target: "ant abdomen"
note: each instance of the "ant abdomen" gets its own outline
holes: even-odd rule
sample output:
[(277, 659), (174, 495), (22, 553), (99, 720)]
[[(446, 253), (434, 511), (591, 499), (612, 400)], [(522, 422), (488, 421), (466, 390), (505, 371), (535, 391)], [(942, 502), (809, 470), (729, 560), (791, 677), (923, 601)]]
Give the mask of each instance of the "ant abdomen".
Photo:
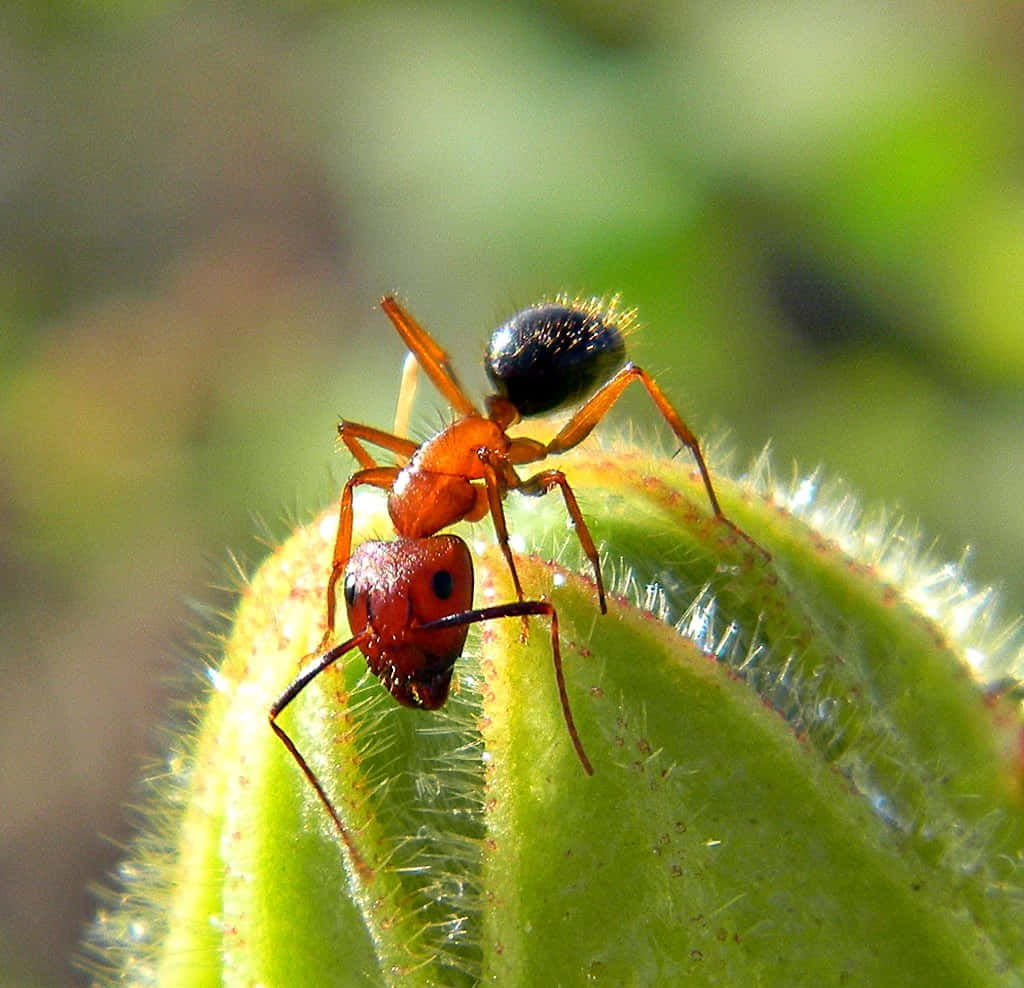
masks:
[(523, 309), (495, 330), (485, 354), (486, 372), (497, 393), (511, 403), (522, 417), (537, 415), (577, 402), (607, 380), (625, 362), (625, 345), (622, 332), (599, 312), (553, 301)]

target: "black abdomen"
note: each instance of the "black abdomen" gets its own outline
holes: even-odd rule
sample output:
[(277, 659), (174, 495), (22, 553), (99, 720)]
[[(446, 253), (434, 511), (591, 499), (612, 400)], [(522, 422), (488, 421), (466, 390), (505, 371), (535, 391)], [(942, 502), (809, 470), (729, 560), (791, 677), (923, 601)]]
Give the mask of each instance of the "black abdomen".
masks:
[(557, 303), (548, 303), (522, 310), (498, 328), (492, 336), (485, 357), (486, 372), (497, 392), (511, 402), (524, 417), (543, 413), (581, 399), (610, 377), (625, 361), (625, 346), (622, 334), (616, 326), (605, 322), (600, 314)]

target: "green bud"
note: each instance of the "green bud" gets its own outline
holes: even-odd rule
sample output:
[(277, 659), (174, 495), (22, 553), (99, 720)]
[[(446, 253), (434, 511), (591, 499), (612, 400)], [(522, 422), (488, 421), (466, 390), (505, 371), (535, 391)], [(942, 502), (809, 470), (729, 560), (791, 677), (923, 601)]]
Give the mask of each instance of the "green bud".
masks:
[[(991, 597), (968, 586), (957, 567), (938, 567), (898, 525), (865, 517), (845, 495), (814, 490), (813, 479), (776, 489), (764, 465), (742, 486), (715, 475), (724, 512), (747, 537), (714, 518), (689, 464), (627, 449), (559, 457), (602, 553), (610, 609), (600, 615), (591, 573), (558, 498), (508, 498), (509, 530), (526, 543), (515, 555), (527, 597), (556, 606), (569, 703), (595, 774), (582, 771), (559, 703), (547, 618), (504, 619), (473, 626), (445, 708), (429, 713), (398, 707), (354, 651), (312, 682), (279, 716), (336, 806), (360, 860), (354, 860), (308, 782), (268, 724), (268, 711), (324, 633), (324, 590), (336, 524), (332, 512), (295, 531), (247, 583), (190, 739), (183, 739), (156, 788), (151, 822), (89, 938), (109, 982), (162, 985), (539, 984), (1018, 984), (1024, 965), (1024, 809), (1019, 697), (1012, 689), (1020, 670), (1019, 639), (995, 627)], [(456, 529), (474, 546), (478, 607), (514, 600), (508, 569), (486, 522)], [(382, 519), (366, 519), (360, 505), (361, 538), (389, 531)]]

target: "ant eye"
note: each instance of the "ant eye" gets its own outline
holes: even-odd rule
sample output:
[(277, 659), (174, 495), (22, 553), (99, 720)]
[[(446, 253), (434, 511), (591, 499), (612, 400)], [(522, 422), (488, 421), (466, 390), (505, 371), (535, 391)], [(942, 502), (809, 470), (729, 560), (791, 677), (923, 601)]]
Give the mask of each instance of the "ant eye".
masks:
[(356, 597), (356, 580), (354, 574), (346, 574), (344, 585), (344, 597), (348, 606), (354, 606)]
[(447, 570), (437, 570), (432, 577), (432, 588), (433, 592), (438, 599), (446, 600), (452, 595), (454, 588), (454, 581), (451, 572)]

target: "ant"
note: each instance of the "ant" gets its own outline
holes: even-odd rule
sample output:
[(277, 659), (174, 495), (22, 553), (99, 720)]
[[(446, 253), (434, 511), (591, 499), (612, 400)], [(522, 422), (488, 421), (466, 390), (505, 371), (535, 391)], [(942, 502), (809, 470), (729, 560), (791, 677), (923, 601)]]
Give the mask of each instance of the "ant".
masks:
[[(459, 417), (423, 444), (369, 426), (342, 420), (337, 433), (361, 467), (346, 483), (340, 499), (338, 528), (326, 594), (327, 629), (323, 643), (330, 641), (335, 624), (336, 586), (350, 557), (353, 526), (353, 489), (364, 484), (388, 491), (387, 510), (400, 538), (425, 538), (461, 520), (478, 521), (489, 512), (519, 600), (524, 596), (511, 550), (502, 501), (510, 489), (534, 497), (559, 487), (583, 550), (593, 568), (601, 613), (608, 611), (597, 550), (569, 483), (562, 471), (548, 468), (522, 480), (514, 468), (571, 450), (586, 438), (633, 380), (639, 380), (679, 440), (693, 453), (715, 517), (739, 533), (722, 512), (698, 441), (649, 374), (626, 360), (623, 333), (608, 319), (615, 302), (606, 309), (597, 300), (574, 304), (563, 298), (520, 311), (493, 333), (485, 358), (486, 371), (497, 393), (486, 397), (486, 417), (466, 395), (450, 366), (447, 354), (395, 299), (387, 295), (380, 304), (414, 357)], [(526, 437), (509, 437), (507, 430), (522, 419), (562, 408), (593, 392), (553, 439), (546, 443)], [(364, 442), (395, 454), (403, 465), (382, 466), (365, 450)], [(610, 377), (595, 392), (594, 387), (610, 373)]]
[[(494, 332), (485, 356), (486, 371), (496, 392), (486, 398), (486, 416), (469, 400), (450, 366), (447, 354), (391, 295), (379, 303), (417, 361), (459, 417), (424, 443), (343, 419), (337, 433), (361, 467), (344, 484), (326, 598), (326, 629), (321, 649), (334, 635), (337, 583), (342, 576), (351, 637), (312, 660), (270, 707), (270, 725), (290, 752), (331, 817), (359, 870), (370, 873), (320, 782), (277, 718), (310, 681), (354, 648), (363, 652), (369, 668), (402, 706), (437, 710), (447, 700), (454, 663), (462, 653), (470, 625), (503, 617), (548, 616), (557, 687), (566, 727), (585, 773), (594, 773), (573, 721), (564, 679), (556, 609), (547, 601), (525, 600), (510, 546), (502, 501), (510, 489), (538, 497), (558, 486), (584, 552), (593, 568), (601, 613), (608, 611), (597, 549), (568, 481), (559, 469), (544, 469), (523, 480), (514, 468), (567, 451), (583, 441), (633, 380), (639, 380), (679, 440), (694, 456), (716, 519), (740, 532), (722, 513), (697, 439), (650, 376), (626, 358), (622, 330), (611, 321), (615, 307), (559, 299), (520, 311)], [(468, 547), (460, 537), (436, 533), (461, 520), (475, 521), (490, 513), (518, 600), (495, 606), (472, 609), (473, 567)], [(352, 551), (354, 487), (366, 485), (388, 491), (387, 508), (398, 537), (391, 541), (367, 541)], [(521, 420), (575, 403), (590, 395), (550, 442), (508, 435), (507, 430)], [(364, 443), (391, 452), (399, 463), (381, 466), (369, 453)]]

